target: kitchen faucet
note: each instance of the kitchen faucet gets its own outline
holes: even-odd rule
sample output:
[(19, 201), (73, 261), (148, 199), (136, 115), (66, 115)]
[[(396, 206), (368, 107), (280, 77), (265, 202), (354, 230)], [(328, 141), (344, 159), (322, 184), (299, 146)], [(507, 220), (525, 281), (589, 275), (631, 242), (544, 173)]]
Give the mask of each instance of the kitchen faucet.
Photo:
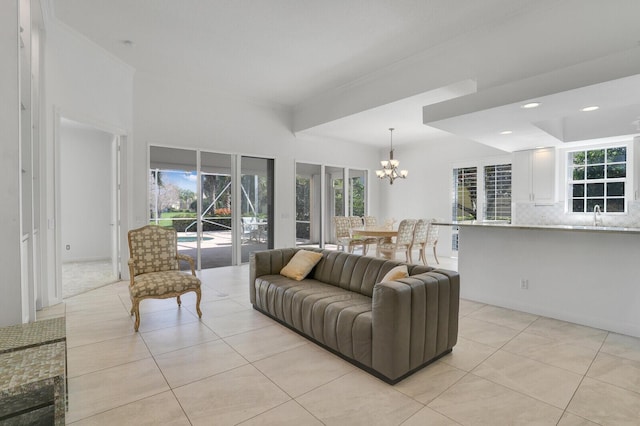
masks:
[(593, 226), (603, 226), (603, 221), (601, 215), (601, 211), (600, 207), (597, 203), (594, 207), (594, 211)]

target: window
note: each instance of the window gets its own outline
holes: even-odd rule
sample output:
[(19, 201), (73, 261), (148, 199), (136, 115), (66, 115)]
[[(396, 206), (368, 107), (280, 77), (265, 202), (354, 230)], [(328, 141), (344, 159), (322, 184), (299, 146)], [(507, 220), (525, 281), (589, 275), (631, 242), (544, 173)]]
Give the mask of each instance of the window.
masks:
[(485, 192), (484, 215), (484, 220), (511, 220), (511, 164), (502, 164), (500, 165), (490, 165), (484, 167), (484, 186)]
[(453, 219), (458, 221), (467, 220), (473, 220), (477, 218), (477, 167), (466, 167), (453, 169), (454, 188)]
[(350, 169), (349, 174), (350, 182), (348, 207), (349, 215), (363, 217), (366, 213), (365, 209), (366, 201), (366, 190), (367, 186), (366, 184), (367, 170), (360, 170)]
[(602, 212), (625, 212), (625, 197), (627, 169), (626, 158), (626, 146), (577, 151), (568, 153), (569, 177), (568, 184), (569, 198), (569, 212), (592, 212), (595, 206), (599, 205)]
[[(477, 161), (476, 165), (465, 167), (453, 168), (453, 194), (452, 219), (456, 221), (481, 220), (496, 220), (511, 221), (511, 186), (512, 166), (505, 157), (495, 158), (495, 157)], [(458, 232), (457, 227), (452, 227), (452, 250), (458, 251)]]
[[(452, 219), (457, 221), (470, 220), (475, 220), (477, 217), (477, 167), (467, 167), (463, 168), (453, 168), (453, 198)], [(452, 249), (458, 251), (458, 234), (456, 228), (452, 234)]]
[(312, 182), (311, 177), (298, 175), (296, 177), (296, 241), (306, 244), (311, 243), (311, 211), (312, 207), (311, 202), (311, 190)]

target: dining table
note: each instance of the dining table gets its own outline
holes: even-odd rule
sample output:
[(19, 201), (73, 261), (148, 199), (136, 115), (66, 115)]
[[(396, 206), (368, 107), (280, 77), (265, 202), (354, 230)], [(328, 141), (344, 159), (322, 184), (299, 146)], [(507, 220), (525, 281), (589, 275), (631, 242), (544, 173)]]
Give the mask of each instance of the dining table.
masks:
[[(399, 230), (382, 226), (367, 226), (363, 227), (352, 228), (351, 231), (352, 235), (355, 236), (377, 238), (379, 239), (378, 244), (392, 243), (392, 238), (397, 236)], [(380, 252), (379, 250), (376, 250), (376, 256), (379, 256)], [(385, 254), (384, 258), (385, 257), (389, 258)]]

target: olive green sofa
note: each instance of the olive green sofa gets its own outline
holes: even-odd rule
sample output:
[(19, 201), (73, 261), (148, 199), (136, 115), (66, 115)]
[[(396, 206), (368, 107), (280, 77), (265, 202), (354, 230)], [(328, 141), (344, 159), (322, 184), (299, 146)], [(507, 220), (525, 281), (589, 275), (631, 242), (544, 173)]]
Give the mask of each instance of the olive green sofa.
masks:
[(387, 272), (403, 263), (341, 252), (316, 249), (305, 249), (322, 253), (322, 258), (304, 280), (297, 281), (278, 274), (299, 249), (288, 248), (254, 252), (250, 260), (250, 301), (255, 309), (271, 317), (327, 349), (387, 382), (393, 384), (450, 352), (457, 341), (459, 304), (459, 276), (457, 272), (418, 265), (407, 265), (410, 276), (396, 281), (380, 282)]

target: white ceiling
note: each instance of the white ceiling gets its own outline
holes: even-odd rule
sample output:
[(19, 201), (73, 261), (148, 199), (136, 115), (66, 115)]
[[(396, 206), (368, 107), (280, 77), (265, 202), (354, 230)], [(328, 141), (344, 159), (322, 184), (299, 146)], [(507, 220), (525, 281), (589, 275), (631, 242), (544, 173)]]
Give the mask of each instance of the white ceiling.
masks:
[[(458, 98), (449, 102), (431, 105), (423, 107), (423, 120), (428, 126), (456, 134), (508, 152), (538, 147), (561, 146), (566, 143), (582, 141), (601, 142), (608, 140), (621, 140), (640, 134), (640, 74), (586, 85), (570, 73), (556, 72)], [(547, 82), (557, 83), (564, 77), (574, 80), (559, 86), (576, 88), (559, 92), (552, 89), (545, 91)], [(525, 104), (534, 102), (541, 104), (535, 108), (522, 108)], [(598, 110), (582, 112), (583, 108), (597, 106)], [(585, 81), (586, 72), (586, 67), (581, 67), (582, 76)], [(505, 103), (507, 99), (518, 101)], [(531, 96), (535, 92), (540, 96)]]
[[(541, 0), (327, 0), (179, 0), (52, 0), (55, 17), (81, 33), (139, 71), (224, 89), (235, 95), (293, 108), (329, 91), (344, 87), (406, 60), (454, 43), (463, 50), (467, 39), (490, 33), (507, 42), (519, 29), (509, 25), (516, 17), (529, 16), (541, 27), (540, 35), (528, 37), (521, 53), (531, 52), (544, 58), (546, 68), (565, 63), (573, 50), (601, 55), (638, 47), (640, 27), (620, 24), (624, 20), (631, 22), (640, 15), (640, 0), (620, 0), (605, 2), (598, 0), (565, 1)], [(422, 123), (423, 105), (431, 105), (473, 92), (467, 80), (363, 111), (304, 130), (308, 134), (358, 142), (382, 147), (388, 143), (388, 127), (395, 127), (394, 144), (443, 139), (451, 133), (487, 143), (487, 134), (494, 131), (489, 124), (504, 130), (522, 124), (508, 106), (494, 104), (490, 113), (473, 116), (476, 111), (448, 109), (447, 114), (439, 114), (438, 125), (426, 126)], [(500, 67), (491, 70), (490, 65), (505, 58), (485, 57), (485, 75), (471, 76), (472, 84), (497, 80), (502, 76)], [(579, 14), (589, 10), (600, 21), (599, 34), (590, 34), (577, 25)], [(563, 42), (555, 45), (545, 38), (545, 27), (560, 22), (571, 30), (563, 31)], [(544, 118), (552, 128), (558, 121), (571, 119), (565, 111), (554, 115), (550, 112)], [(532, 73), (519, 58), (506, 58), (514, 64), (523, 63), (523, 70), (511, 72), (524, 78)], [(640, 104), (636, 91), (621, 88), (617, 93), (632, 93), (636, 100), (624, 100), (625, 105)], [(486, 88), (480, 84), (477, 96)], [(541, 47), (547, 50), (544, 55), (538, 53)], [(502, 149), (525, 145), (517, 143)], [(600, 13), (607, 6), (611, 13)]]

